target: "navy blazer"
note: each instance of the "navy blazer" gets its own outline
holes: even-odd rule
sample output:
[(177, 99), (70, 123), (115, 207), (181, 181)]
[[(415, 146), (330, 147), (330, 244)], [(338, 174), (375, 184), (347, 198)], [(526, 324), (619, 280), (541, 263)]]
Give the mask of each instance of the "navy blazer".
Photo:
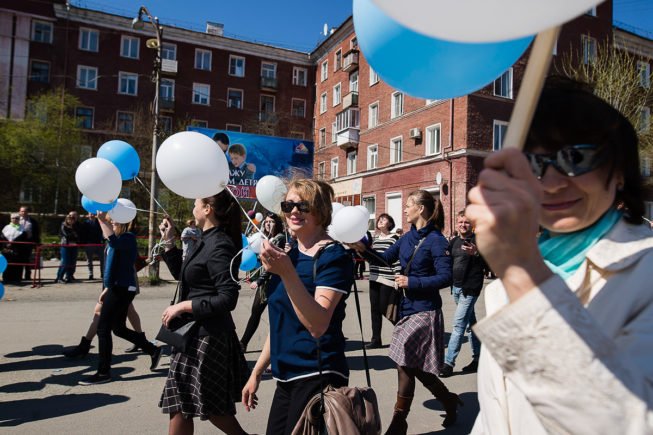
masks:
[(193, 252), (182, 263), (182, 250), (175, 248), (163, 254), (163, 258), (175, 279), (180, 280), (181, 301), (186, 300), (192, 300), (192, 316), (200, 325), (199, 335), (216, 335), (225, 330), (235, 330), (235, 325), (230, 312), (236, 307), (240, 288), (240, 284), (232, 280), (231, 275), (237, 279), (241, 256), (234, 258), (240, 249), (225, 232), (221, 227), (215, 227), (203, 232), (201, 239), (197, 244)]

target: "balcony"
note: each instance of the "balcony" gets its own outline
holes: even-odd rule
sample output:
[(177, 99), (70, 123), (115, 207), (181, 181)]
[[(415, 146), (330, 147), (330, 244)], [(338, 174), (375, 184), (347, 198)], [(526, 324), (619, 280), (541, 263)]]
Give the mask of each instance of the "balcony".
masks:
[(343, 150), (347, 151), (358, 148), (359, 138), (359, 128), (347, 128), (347, 129), (337, 132), (337, 146)]
[(358, 147), (359, 140), (360, 120), (360, 110), (354, 107), (350, 107), (340, 112), (336, 116), (336, 124), (337, 144), (341, 149), (346, 150)]
[(353, 91), (349, 93), (345, 95), (342, 101), (343, 109), (345, 109), (351, 107), (358, 107), (358, 92)]
[(260, 84), (261, 84), (261, 89), (271, 91), (276, 91), (278, 87), (278, 81), (276, 77), (266, 77), (262, 76)]
[(159, 102), (159, 109), (162, 111), (169, 112), (173, 112), (174, 110), (174, 98), (170, 97), (160, 97)]
[(346, 53), (344, 57), (343, 62), (342, 70), (346, 72), (354, 71), (358, 68), (359, 64), (359, 51), (354, 49)]

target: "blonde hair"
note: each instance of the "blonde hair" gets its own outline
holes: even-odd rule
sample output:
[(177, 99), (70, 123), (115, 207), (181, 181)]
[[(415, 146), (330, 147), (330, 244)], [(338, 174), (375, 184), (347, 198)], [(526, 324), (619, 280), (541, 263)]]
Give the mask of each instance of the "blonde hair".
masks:
[(289, 182), (288, 186), (288, 190), (295, 190), (301, 199), (309, 203), (310, 212), (317, 217), (318, 224), (326, 229), (331, 224), (332, 204), (334, 197), (334, 193), (333, 189), (330, 185), (323, 181), (301, 178), (303, 179), (295, 179)]

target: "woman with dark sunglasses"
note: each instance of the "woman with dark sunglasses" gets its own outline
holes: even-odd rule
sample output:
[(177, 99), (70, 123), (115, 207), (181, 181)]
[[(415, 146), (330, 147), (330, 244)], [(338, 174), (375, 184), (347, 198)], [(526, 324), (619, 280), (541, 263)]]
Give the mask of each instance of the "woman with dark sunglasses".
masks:
[[(291, 433), (309, 400), (320, 391), (322, 384), (340, 387), (348, 384), (349, 371), (345, 356), (345, 339), (341, 327), (345, 316), (345, 302), (354, 281), (351, 255), (339, 244), (333, 244), (326, 231), (331, 221), (333, 189), (325, 182), (301, 179), (290, 182), (285, 200), (281, 204), (289, 230), (296, 236), (297, 244), (287, 253), (264, 240), (261, 252), (261, 260), (266, 270), (273, 274), (267, 289), (270, 332), (250, 378), (242, 393), (242, 401), (247, 410), (255, 408), (257, 403), (256, 393), (263, 373), (271, 362), (273, 377), (278, 381), (270, 410), (266, 433), (276, 435)], [(317, 357), (318, 344), (323, 376), (320, 380)]]
[(651, 281), (653, 266), (653, 235), (642, 219), (644, 208), (638, 160), (638, 140), (634, 129), (623, 115), (577, 82), (551, 78), (545, 86), (525, 146), (526, 157), (516, 149), (506, 149), (487, 157), (477, 185), (470, 192), (466, 215), (474, 222), (479, 250), (500, 279), (485, 288), (487, 317), (474, 327), (483, 344), (478, 372), (480, 412), (472, 434), (617, 433), (653, 433), (653, 295)]

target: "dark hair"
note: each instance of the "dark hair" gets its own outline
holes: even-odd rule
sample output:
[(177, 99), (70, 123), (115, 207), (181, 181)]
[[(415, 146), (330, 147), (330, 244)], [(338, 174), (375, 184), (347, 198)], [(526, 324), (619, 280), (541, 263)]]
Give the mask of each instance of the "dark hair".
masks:
[[(266, 236), (273, 237), (277, 235), (282, 232), (283, 232), (283, 224), (281, 219), (277, 214), (273, 213), (266, 213), (264, 220), (267, 218), (270, 218), (274, 220), (274, 228), (272, 234), (266, 234)], [(265, 231), (264, 228), (263, 231)]]
[(644, 212), (643, 189), (639, 169), (638, 137), (635, 130), (626, 117), (608, 103), (594, 94), (589, 85), (560, 76), (553, 76), (548, 78), (541, 95), (525, 145), (525, 151), (541, 148), (547, 151), (554, 152), (566, 146), (576, 144), (595, 144), (601, 147), (604, 160), (604, 168), (608, 169), (607, 187), (615, 173), (621, 173), (624, 179), (624, 186), (616, 192), (615, 205), (623, 204), (626, 211), (624, 219), (633, 224), (641, 224)]
[(409, 194), (409, 198), (413, 198), (415, 204), (423, 206), (428, 220), (433, 222), (436, 228), (440, 231), (442, 231), (444, 227), (444, 212), (442, 204), (439, 200), (435, 200), (432, 194), (424, 190), (415, 190)]
[(389, 224), (388, 231), (390, 231), (395, 228), (395, 224), (394, 219), (390, 215), (386, 213), (381, 213), (376, 220), (375, 224), (375, 228), (378, 228), (378, 223), (381, 218), (384, 218), (388, 220)]
[(229, 138), (225, 133), (219, 132), (213, 136), (213, 140), (217, 142), (218, 141), (219, 141), (226, 145), (229, 145), (230, 141), (229, 142)]
[(242, 248), (241, 223), (241, 216), (239, 207), (232, 195), (225, 188), (219, 193), (213, 196), (201, 199), (202, 203), (210, 205), (214, 216), (217, 220), (220, 226), (223, 227), (226, 233), (232, 240), (238, 251)]

